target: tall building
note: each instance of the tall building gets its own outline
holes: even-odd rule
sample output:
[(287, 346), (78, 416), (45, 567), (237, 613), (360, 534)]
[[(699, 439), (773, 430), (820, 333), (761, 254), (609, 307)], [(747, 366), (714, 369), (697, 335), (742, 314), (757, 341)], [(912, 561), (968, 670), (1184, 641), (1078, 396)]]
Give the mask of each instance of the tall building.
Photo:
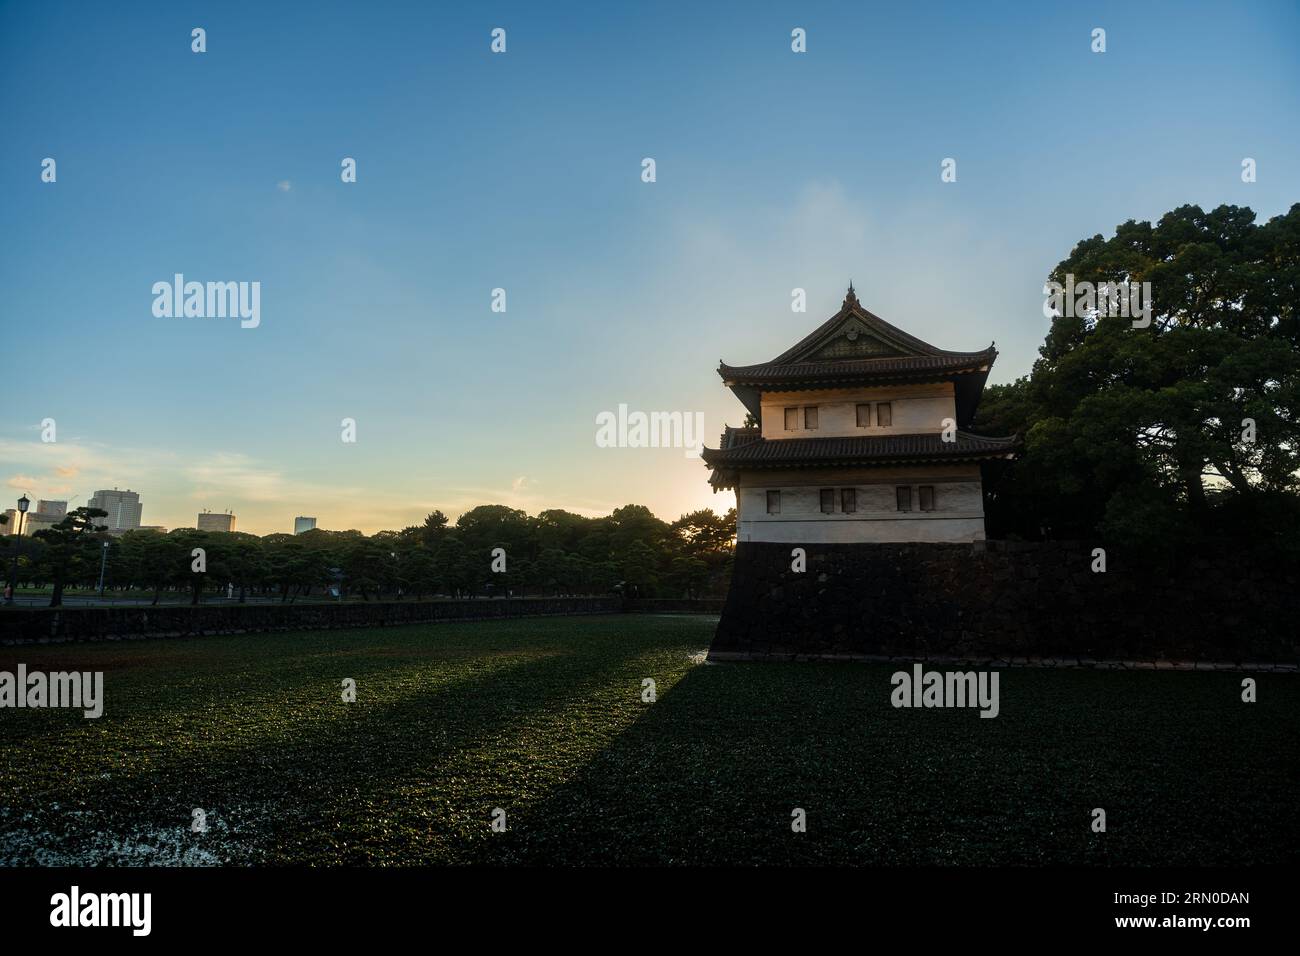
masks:
[(96, 519), (107, 526), (109, 533), (117, 534), (138, 528), (141, 520), (142, 506), (138, 492), (113, 490), (98, 490), (87, 503), (87, 507), (101, 509), (107, 512), (107, 517)]
[(701, 451), (715, 489), (736, 489), (738, 541), (808, 544), (876, 542), (969, 542), (985, 538), (981, 461), (1013, 457), (1018, 445), (1015, 437), (982, 437), (967, 432), (997, 351), (991, 346), (975, 353), (939, 350), (886, 322), (860, 306), (851, 284), (840, 311), (785, 353), (764, 364), (738, 367), (721, 364), (718, 374), (759, 424), (755, 427), (725, 429), (720, 448)]
[(8, 509), (4, 512), (10, 520), (3, 527), (3, 533), (14, 534), (18, 532), (21, 524), (21, 532), (24, 537), (32, 536), (35, 532), (55, 525), (67, 515), (67, 501), (37, 500), (36, 506), (20, 517), (19, 513), (14, 509)]
[(202, 531), (221, 532), (233, 532), (235, 528), (236, 516), (229, 512), (221, 513), (202, 512), (197, 517), (197, 529)]
[(294, 521), (294, 534), (297, 535), (316, 528), (316, 517), (297, 516)]
[(62, 520), (62, 516), (37, 512), (30, 512), (25, 516), (22, 532), (23, 536), (31, 536), (37, 531), (55, 526)]
[(8, 522), (0, 527), (0, 534), (12, 535), (21, 532), (22, 537), (30, 537), (37, 531), (54, 526), (61, 520), (61, 516), (45, 514), (30, 510), (25, 515), (21, 515), (16, 509), (6, 509), (5, 514), (8, 518)]

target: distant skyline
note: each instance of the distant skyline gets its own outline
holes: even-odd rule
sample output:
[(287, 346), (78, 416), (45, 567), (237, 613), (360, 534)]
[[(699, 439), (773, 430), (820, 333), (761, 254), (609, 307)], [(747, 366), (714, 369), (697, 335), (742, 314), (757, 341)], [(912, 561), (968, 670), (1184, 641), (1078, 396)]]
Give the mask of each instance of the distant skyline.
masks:
[[(990, 384), (1027, 375), (1045, 331), (1042, 281), (1078, 240), (1190, 203), (1250, 205), (1262, 222), (1300, 198), (1300, 82), (1300, 7), (1293, 3), (901, 5), (497, 5), (485, 10), (432, 6), (134, 4), (120, 8), (58, 3), (0, 5), (0, 210), (0, 306), (7, 349), (0, 440), (0, 491), (84, 504), (98, 488), (139, 491), (145, 524), (191, 528), (200, 510), (233, 511), (249, 533), (287, 532), (305, 511), (329, 529), (392, 530), (485, 503), (602, 515), (630, 502), (669, 520), (704, 506), (725, 513), (734, 497), (710, 492), (705, 465), (673, 448), (596, 447), (597, 415), (629, 409), (704, 414), (706, 443), (746, 414), (715, 374), (719, 359), (740, 365), (770, 360), (833, 314), (851, 278), (865, 308), (943, 349), (999, 348)], [(258, 282), (260, 320), (156, 317), (154, 285), (178, 274), (196, 282)], [(507, 30), (507, 53), (489, 52), (494, 27)], [(957, 182), (940, 182), (941, 160), (956, 158)], [(207, 53), (191, 53), (192, 28), (206, 29)], [(793, 288), (807, 290), (807, 313), (791, 313)], [(807, 53), (790, 51), (793, 28), (807, 30)], [(357, 182), (340, 181), (343, 158), (357, 160)], [(1106, 53), (1090, 51), (1093, 28), (1106, 29)], [(57, 182), (40, 181), (45, 157), (57, 160)], [(1240, 181), (1245, 157), (1257, 161), (1257, 182)], [(642, 182), (643, 158), (655, 159), (656, 182)], [(44, 420), (57, 423), (57, 441), (41, 442)], [(496, 288), (506, 289), (506, 312), (491, 311)], [(344, 419), (355, 420), (356, 442), (341, 441)]]

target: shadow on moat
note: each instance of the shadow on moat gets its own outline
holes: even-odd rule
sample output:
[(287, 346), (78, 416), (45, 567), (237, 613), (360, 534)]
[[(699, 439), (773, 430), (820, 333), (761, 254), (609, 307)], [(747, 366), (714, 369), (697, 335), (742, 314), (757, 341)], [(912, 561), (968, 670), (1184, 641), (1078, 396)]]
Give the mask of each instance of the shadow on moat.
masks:
[[(438, 824), (436, 807), (393, 807), (387, 798), (404, 787), (427, 788), (444, 777), (444, 768), (467, 754), (487, 750), (511, 728), (565, 709), (573, 701), (626, 677), (631, 663), (648, 649), (638, 642), (609, 642), (597, 656), (573, 652), (509, 662), (507, 666), (482, 670), (442, 685), (403, 687), (399, 699), (365, 704), (365, 683), (359, 685), (358, 704), (340, 704), (336, 715), (308, 721), (299, 735), (242, 743), (200, 760), (170, 759), (163, 765), (90, 781), (74, 793), (62, 792), (59, 811), (41, 811), (39, 823), (71, 845), (83, 840), (85, 828), (128, 834), (143, 827), (170, 825), (187, 829), (192, 807), (201, 807), (217, 818), (239, 807), (250, 827), (229, 835), (238, 842), (271, 851), (276, 862), (362, 863), (374, 853), (404, 862), (439, 862), (420, 856), (428, 850), (421, 842)], [(401, 816), (403, 811), (422, 820), (424, 834), (407, 829), (389, 837), (389, 844), (366, 847), (362, 830), (340, 832), (334, 825), (368, 824), (373, 816)], [(338, 695), (337, 685), (322, 683), (322, 692)], [(184, 751), (184, 740), (173, 740), (170, 745)]]
[[(897, 710), (888, 704), (890, 665), (746, 663), (699, 667), (688, 673), (579, 773), (541, 802), (518, 813), (513, 831), (483, 862), (628, 865), (699, 864), (1020, 865), (1059, 864), (1128, 865), (1276, 862), (1297, 854), (1297, 824), (1286, 808), (1295, 754), (1279, 765), (1278, 752), (1297, 729), (1295, 715), (1279, 720), (1297, 702), (1296, 685), (1266, 713), (1234, 706), (1238, 675), (1012, 670), (1003, 673), (1003, 711), (996, 719), (980, 719), (974, 710)], [(1109, 833), (1091, 832), (1091, 809), (1101, 805), (1110, 815)], [(792, 810), (806, 811), (807, 832), (792, 832)], [(1239, 840), (1242, 831), (1253, 834), (1246, 849)]]
[[(371, 703), (308, 723), (296, 739), (259, 740), (201, 761), (142, 770), (119, 780), (91, 781), (76, 803), (112, 815), (108, 823), (184, 825), (191, 807), (267, 806), (273, 812), (234, 836), (274, 851), (276, 863), (450, 862), (558, 864), (938, 864), (1275, 862), (1296, 855), (1298, 822), (1291, 811), (1300, 707), (1300, 680), (1289, 676), (1268, 681), (1259, 704), (1241, 705), (1238, 674), (1004, 670), (1000, 715), (987, 721), (972, 710), (906, 710), (889, 706), (891, 665), (754, 663), (691, 667), (630, 721), (607, 724), (609, 700), (638, 690), (643, 657), (663, 652), (656, 644), (629, 640), (472, 672), (435, 687), (401, 686), (399, 699)], [(540, 743), (513, 772), (501, 770), (502, 747), (521, 749), (513, 734), (556, 727), (599, 741), (560, 784), (538, 786), (535, 771), (557, 758), (556, 748)], [(498, 800), (511, 814), (508, 833), (487, 835), (484, 800)], [(1111, 832), (1091, 835), (1087, 812), (1105, 806)], [(791, 832), (791, 810), (807, 813), (807, 833)]]

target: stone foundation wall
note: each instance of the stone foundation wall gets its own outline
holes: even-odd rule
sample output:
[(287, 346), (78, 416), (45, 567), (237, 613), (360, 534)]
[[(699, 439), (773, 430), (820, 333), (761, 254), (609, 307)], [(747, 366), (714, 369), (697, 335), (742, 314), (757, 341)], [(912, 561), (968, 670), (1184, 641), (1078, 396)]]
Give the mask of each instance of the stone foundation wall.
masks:
[(625, 610), (630, 613), (648, 613), (720, 615), (725, 600), (718, 598), (674, 599), (670, 598), (633, 598), (626, 601)]
[(211, 634), (387, 626), (448, 621), (560, 615), (621, 613), (624, 601), (617, 597), (575, 597), (571, 598), (530, 598), (411, 602), (381, 602), (334, 604), (51, 608), (16, 608), (0, 611), (0, 644), (14, 644), (149, 637), (184, 637)]
[(741, 542), (737, 547), (733, 579), (711, 650), (712, 659), (848, 658), (877, 656), (983, 658), (1048, 657), (1052, 658), (1296, 663), (1300, 613), (1300, 569), (1226, 544), (1204, 547), (1161, 565), (1107, 551), (1107, 572), (1091, 572), (1092, 546), (1078, 543), (832, 544), (807, 546), (807, 571), (792, 572), (791, 544)]

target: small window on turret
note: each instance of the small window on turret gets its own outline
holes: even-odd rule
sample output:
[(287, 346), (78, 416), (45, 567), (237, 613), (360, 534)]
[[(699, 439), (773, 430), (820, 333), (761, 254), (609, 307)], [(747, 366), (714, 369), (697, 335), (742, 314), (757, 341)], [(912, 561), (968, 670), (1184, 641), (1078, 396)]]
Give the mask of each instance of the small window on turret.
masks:
[(877, 424), (882, 427), (890, 427), (892, 424), (892, 407), (891, 403), (880, 403), (876, 405)]
[(896, 490), (897, 510), (900, 512), (911, 512), (911, 488), (907, 486), (899, 486)]
[(857, 427), (869, 427), (871, 423), (871, 404), (856, 404)]
[(767, 491), (767, 513), (772, 514), (780, 514), (780, 490), (775, 491)]
[(845, 488), (841, 490), (841, 510), (845, 513), (852, 513), (856, 512), (856, 489), (852, 488)]
[(798, 429), (799, 415), (798, 407), (784, 408), (784, 424), (785, 430), (794, 430)]
[(806, 429), (818, 429), (818, 406), (810, 406), (804, 408), (804, 425)]
[(921, 511), (931, 511), (935, 510), (935, 490), (933, 486), (921, 486), (918, 488), (919, 502), (919, 507)]
[(820, 511), (825, 514), (830, 514), (834, 513), (834, 508), (835, 494), (834, 489), (822, 489), (820, 492)]

